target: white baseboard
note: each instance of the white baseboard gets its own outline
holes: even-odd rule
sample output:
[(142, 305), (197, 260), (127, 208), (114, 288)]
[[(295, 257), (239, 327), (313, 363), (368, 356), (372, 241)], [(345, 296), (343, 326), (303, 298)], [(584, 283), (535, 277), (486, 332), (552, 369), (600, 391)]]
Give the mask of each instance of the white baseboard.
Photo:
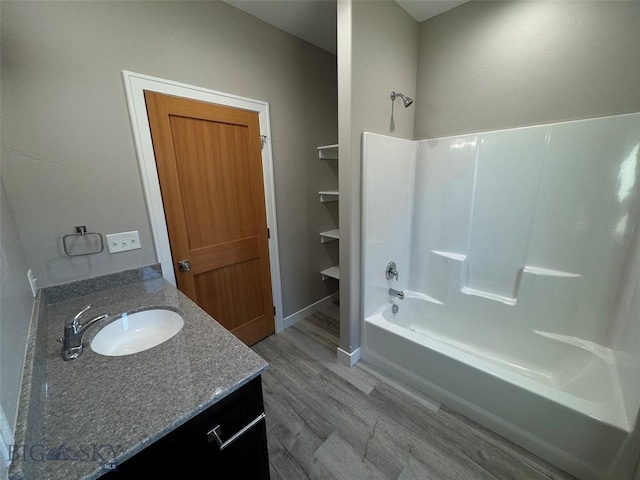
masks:
[(304, 308), (293, 314), (288, 316), (283, 319), (283, 330), (293, 325), (304, 318), (314, 313), (329, 304), (334, 302), (339, 299), (339, 292), (334, 293)]
[(338, 363), (351, 367), (355, 365), (359, 361), (361, 357), (361, 347), (356, 348), (353, 352), (349, 353), (342, 349), (338, 347), (337, 350), (337, 359)]

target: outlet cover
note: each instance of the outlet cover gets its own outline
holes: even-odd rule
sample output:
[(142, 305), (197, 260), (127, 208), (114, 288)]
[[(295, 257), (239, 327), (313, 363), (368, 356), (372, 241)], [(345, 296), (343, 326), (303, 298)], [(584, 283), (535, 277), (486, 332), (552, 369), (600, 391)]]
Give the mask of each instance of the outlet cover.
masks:
[(124, 232), (106, 235), (106, 239), (109, 252), (113, 254), (136, 249), (140, 249), (141, 247), (138, 231), (131, 231), (127, 232)]

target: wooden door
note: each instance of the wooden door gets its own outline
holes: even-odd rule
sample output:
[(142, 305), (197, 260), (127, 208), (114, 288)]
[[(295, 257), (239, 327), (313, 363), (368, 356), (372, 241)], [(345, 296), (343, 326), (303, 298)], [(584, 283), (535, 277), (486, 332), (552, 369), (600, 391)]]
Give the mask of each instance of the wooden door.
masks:
[[(253, 344), (274, 332), (274, 312), (271, 283), (259, 123), (258, 113), (146, 91), (145, 96), (176, 277), (179, 289), (247, 345)], [(184, 271), (178, 266), (183, 261), (190, 262), (190, 270)]]

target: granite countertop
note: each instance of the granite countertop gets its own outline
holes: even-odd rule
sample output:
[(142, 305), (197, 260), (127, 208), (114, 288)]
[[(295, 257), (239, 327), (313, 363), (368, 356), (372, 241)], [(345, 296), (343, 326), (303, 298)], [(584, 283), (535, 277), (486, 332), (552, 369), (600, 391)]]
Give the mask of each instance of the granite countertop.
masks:
[[(29, 394), (22, 395), (18, 422), (32, 422), (35, 414), (21, 403), (28, 398), (37, 406), (42, 424), (39, 452), (34, 455), (33, 433), (29, 452), (17, 455), (17, 465), (12, 465), (11, 478), (28, 478), (24, 462), (40, 460), (38, 467), (43, 477), (48, 479), (97, 478), (114, 465), (122, 462), (259, 375), (267, 368), (267, 363), (185, 296), (161, 277), (157, 270), (147, 269), (138, 281), (110, 288), (76, 288), (77, 295), (60, 295), (59, 291), (49, 292), (44, 321), (40, 320), (41, 336), (45, 343), (46, 373), (44, 384), (31, 385)], [(92, 351), (88, 344), (100, 328), (99, 324), (90, 328), (85, 335), (83, 355), (72, 361), (63, 361), (58, 338), (62, 336), (65, 319), (70, 318), (88, 304), (94, 305), (83, 317), (85, 321), (103, 313), (111, 313), (111, 318), (100, 323), (106, 324), (124, 312), (130, 313), (151, 308), (165, 308), (179, 312), (185, 320), (183, 329), (169, 340), (151, 349), (131, 355), (116, 357), (101, 356)], [(16, 432), (16, 445), (21, 442)]]

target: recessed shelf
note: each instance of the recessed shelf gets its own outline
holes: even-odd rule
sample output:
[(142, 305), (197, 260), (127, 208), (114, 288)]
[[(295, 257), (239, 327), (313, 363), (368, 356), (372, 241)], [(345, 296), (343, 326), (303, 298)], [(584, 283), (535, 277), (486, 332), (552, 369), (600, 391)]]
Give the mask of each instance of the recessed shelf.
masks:
[(340, 280), (338, 279), (340, 278), (339, 271), (339, 265), (336, 265), (322, 271), (321, 270), (322, 280), (325, 280), (329, 278)]
[(466, 256), (467, 255), (458, 253), (443, 251), (431, 250), (431, 253), (442, 257), (447, 258), (452, 260), (461, 261), (461, 262), (466, 260)]
[(336, 201), (339, 199), (339, 191), (337, 190), (331, 190), (329, 191), (322, 191), (318, 192), (320, 196), (320, 202), (323, 203), (329, 202)]
[[(318, 153), (318, 157), (323, 160), (338, 160), (339, 144), (333, 144), (331, 145), (323, 145), (317, 147)], [(329, 190), (319, 191), (320, 203), (337, 202), (339, 199), (339, 190)], [(339, 229), (336, 229), (320, 232), (320, 237), (321, 243), (325, 243), (333, 241), (339, 240)], [(320, 272), (322, 280), (333, 279), (339, 280), (339, 266), (335, 265)]]
[(331, 241), (340, 239), (339, 238), (339, 231), (338, 229), (335, 229), (327, 231), (323, 232), (320, 232), (321, 242), (321, 243), (325, 243)]
[(540, 276), (552, 277), (567, 278), (579, 278), (583, 276), (579, 274), (571, 272), (563, 271), (541, 267), (531, 266), (526, 265), (523, 269), (523, 273), (527, 273)]
[(484, 298), (502, 303), (511, 306), (515, 306), (517, 302), (517, 298), (509, 297), (491, 292), (475, 289), (467, 286), (463, 286), (460, 291), (465, 294)]
[(338, 159), (338, 144), (333, 144), (335, 145), (331, 145), (321, 146), (317, 147), (318, 151), (318, 155), (320, 159)]

